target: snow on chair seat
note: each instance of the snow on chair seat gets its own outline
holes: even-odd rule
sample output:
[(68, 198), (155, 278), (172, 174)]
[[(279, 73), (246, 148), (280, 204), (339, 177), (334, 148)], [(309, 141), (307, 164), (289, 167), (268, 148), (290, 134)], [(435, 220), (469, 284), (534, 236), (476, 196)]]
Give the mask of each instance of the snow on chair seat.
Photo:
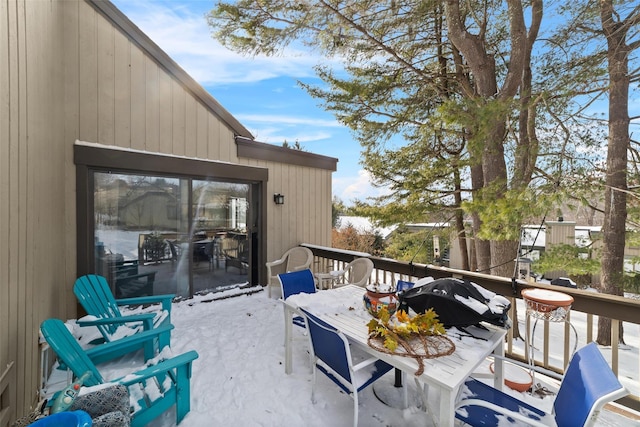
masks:
[(499, 426), (518, 423), (525, 423), (532, 426), (594, 426), (599, 411), (605, 404), (629, 394), (621, 384), (598, 349), (596, 343), (591, 343), (579, 349), (574, 355), (563, 378), (557, 395), (553, 403), (553, 412), (549, 414), (473, 378), (469, 378), (462, 387), (460, 399), (456, 405), (456, 418), (471, 426)]
[[(47, 342), (56, 354), (60, 362), (67, 366), (77, 379), (87, 372), (92, 374), (85, 382), (85, 386), (98, 386), (104, 384), (122, 384), (128, 388), (133, 410), (131, 427), (143, 427), (175, 405), (176, 409), (176, 423), (180, 423), (190, 410), (190, 380), (192, 373), (192, 361), (198, 358), (198, 352), (190, 351), (174, 357), (164, 357), (171, 351), (166, 349), (154, 359), (149, 362), (149, 366), (114, 380), (106, 382), (88, 353), (84, 351), (60, 319), (46, 319), (41, 326), (41, 331)], [(98, 346), (103, 348), (118, 342)]]
[[(86, 319), (77, 321), (78, 326), (93, 326), (97, 327), (105, 341), (109, 342), (122, 336), (131, 335), (141, 331), (149, 330), (171, 324), (171, 306), (174, 295), (170, 294), (122, 299), (115, 299), (105, 277), (97, 275), (85, 275), (78, 278), (74, 285), (74, 294), (89, 316), (94, 316), (91, 320)], [(152, 358), (166, 346), (170, 346), (170, 332), (166, 331), (158, 337), (155, 343), (147, 343), (144, 354), (146, 360)], [(160, 304), (161, 311), (154, 313), (145, 313), (130, 315), (123, 315), (119, 307), (134, 305), (149, 305), (151, 304)], [(122, 327), (126, 328), (124, 333)]]

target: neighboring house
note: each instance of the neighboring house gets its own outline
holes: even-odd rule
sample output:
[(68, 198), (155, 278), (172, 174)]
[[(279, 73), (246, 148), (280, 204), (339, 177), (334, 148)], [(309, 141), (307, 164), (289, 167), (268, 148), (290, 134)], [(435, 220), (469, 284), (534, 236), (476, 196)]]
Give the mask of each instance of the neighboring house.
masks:
[(132, 200), (128, 201), (118, 206), (118, 225), (125, 228), (134, 227), (140, 224), (148, 224), (148, 228), (152, 230), (156, 228), (162, 229), (170, 227), (174, 225), (177, 217), (177, 203), (174, 195), (169, 193), (156, 191), (148, 191)]
[(367, 217), (351, 216), (347, 216), (343, 215), (338, 217), (336, 228), (339, 232), (349, 227), (352, 227), (360, 233), (366, 233), (379, 234), (385, 241), (395, 229), (395, 226), (387, 227), (376, 227)]
[[(540, 225), (526, 225), (522, 227), (520, 256), (525, 258), (524, 263), (539, 260), (542, 253), (552, 245), (557, 244), (569, 244), (584, 247), (592, 245), (596, 249), (601, 246), (601, 226), (591, 226), (579, 225), (572, 221), (548, 221)], [(340, 216), (336, 227), (340, 230), (350, 226), (362, 233), (379, 233), (386, 240), (392, 238), (393, 234), (397, 227), (376, 228), (368, 218), (353, 216)], [(461, 256), (457, 239), (452, 236), (448, 239), (452, 247), (440, 247), (441, 243), (436, 245), (443, 254), (447, 254), (448, 267), (461, 269)], [(640, 246), (628, 245), (625, 249), (625, 271), (640, 271)], [(406, 228), (407, 232), (431, 231), (437, 237), (437, 231), (450, 227), (445, 223), (407, 223)], [(535, 272), (544, 274), (545, 278), (552, 279), (566, 275), (565, 271), (554, 271), (550, 272)], [(599, 275), (592, 276), (595, 284), (599, 279)], [(467, 248), (471, 249), (471, 239)]]
[[(32, 409), (39, 399), (40, 375), (39, 325), (45, 318), (75, 318), (79, 314), (72, 289), (76, 276), (93, 272), (111, 248), (124, 235), (127, 253), (135, 252), (140, 231), (128, 231), (148, 225), (149, 211), (145, 208), (136, 225), (127, 205), (119, 203), (135, 185), (151, 183), (166, 193), (162, 196), (137, 194), (138, 201), (150, 200), (162, 221), (160, 232), (180, 238), (202, 232), (203, 240), (237, 238), (237, 229), (242, 229), (249, 245), (246, 268), (233, 272), (253, 284), (266, 284), (265, 262), (279, 257), (285, 250), (302, 242), (331, 246), (331, 179), (338, 159), (256, 142), (250, 132), (109, 1), (103, 0), (0, 1), (0, 152), (0, 427), (8, 425)], [(235, 230), (195, 230), (197, 223), (224, 216)], [(189, 270), (175, 270), (193, 290)], [(272, 198), (276, 192), (286, 195), (285, 205), (276, 205)], [(195, 197), (200, 188), (209, 188), (210, 197)], [(161, 268), (160, 264), (140, 268)]]

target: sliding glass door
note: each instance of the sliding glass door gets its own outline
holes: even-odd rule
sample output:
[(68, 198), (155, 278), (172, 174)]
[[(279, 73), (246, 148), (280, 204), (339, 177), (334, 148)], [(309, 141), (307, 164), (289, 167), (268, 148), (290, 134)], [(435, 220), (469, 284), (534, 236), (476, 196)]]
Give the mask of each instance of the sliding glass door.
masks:
[(250, 184), (190, 179), (190, 178), (102, 172), (95, 171), (93, 177), (95, 272), (106, 277), (117, 298), (146, 295), (172, 293), (185, 297), (198, 293), (216, 291), (247, 282), (250, 265), (247, 219), (249, 215)]

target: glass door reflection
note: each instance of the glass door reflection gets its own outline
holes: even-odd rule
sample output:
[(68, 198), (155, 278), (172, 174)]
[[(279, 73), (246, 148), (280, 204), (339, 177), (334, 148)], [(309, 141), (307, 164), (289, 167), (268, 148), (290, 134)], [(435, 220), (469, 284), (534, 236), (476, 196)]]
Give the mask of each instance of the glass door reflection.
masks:
[(194, 293), (210, 290), (222, 290), (230, 286), (246, 283), (248, 279), (249, 263), (249, 246), (247, 242), (247, 223), (249, 184), (193, 180), (193, 235), (191, 242), (193, 256), (192, 273)]
[(250, 185), (244, 184), (134, 174), (94, 172), (94, 208), (95, 272), (106, 277), (116, 298), (150, 295), (173, 294), (184, 297), (208, 291), (216, 291), (247, 282), (250, 261), (247, 234), (248, 197)]

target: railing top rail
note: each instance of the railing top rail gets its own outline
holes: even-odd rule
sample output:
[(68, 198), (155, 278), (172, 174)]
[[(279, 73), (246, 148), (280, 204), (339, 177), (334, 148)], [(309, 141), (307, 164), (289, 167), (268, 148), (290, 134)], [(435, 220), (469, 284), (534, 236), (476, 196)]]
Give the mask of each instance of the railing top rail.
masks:
[[(530, 288), (539, 288), (559, 291), (558, 286), (550, 285), (536, 282), (530, 283), (523, 280), (513, 280), (508, 278), (432, 265), (418, 264), (371, 256), (367, 255), (374, 263), (376, 269), (417, 278), (430, 276), (435, 278), (454, 277), (466, 279), (499, 294), (521, 298), (521, 291)], [(590, 291), (562, 287), (561, 291), (574, 297), (573, 309), (588, 313), (638, 324), (640, 311), (640, 300)], [(307, 244), (303, 244), (311, 249), (316, 256), (345, 261), (351, 261), (355, 255), (361, 253)]]
[(314, 249), (323, 250), (345, 254), (351, 255), (359, 257), (370, 257), (371, 254), (363, 252), (341, 249), (334, 248), (306, 243), (301, 243), (300, 246), (309, 247), (307, 248)]

